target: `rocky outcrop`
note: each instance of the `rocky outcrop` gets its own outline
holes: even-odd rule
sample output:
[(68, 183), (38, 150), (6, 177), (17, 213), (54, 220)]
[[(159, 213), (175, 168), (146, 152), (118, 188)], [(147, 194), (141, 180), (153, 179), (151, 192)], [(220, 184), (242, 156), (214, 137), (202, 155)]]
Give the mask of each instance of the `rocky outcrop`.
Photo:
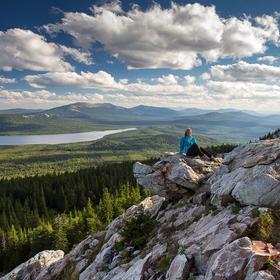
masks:
[(166, 196), (171, 193), (176, 194), (180, 193), (184, 194), (188, 190), (197, 191), (202, 185), (204, 181), (208, 178), (220, 167), (222, 160), (212, 161), (206, 161), (199, 158), (188, 158), (175, 153), (166, 153), (161, 157), (160, 161), (156, 162), (152, 167), (138, 162), (135, 163), (133, 169), (134, 175), (140, 185), (149, 189), (154, 193)]
[[(134, 165), (134, 173), (139, 183), (157, 194), (143, 200), (140, 204), (130, 207), (125, 213), (114, 220), (105, 230), (85, 239), (64, 257), (62, 251), (45, 251), (38, 254), (34, 258), (23, 264), (1, 279), (46, 280), (156, 280), (190, 279), (207, 280), (280, 280), (280, 245), (275, 246), (253, 238), (256, 229), (260, 223), (260, 213), (269, 215), (271, 209), (262, 206), (279, 206), (279, 171), (279, 157), (280, 141), (276, 139), (247, 144), (239, 147), (225, 156), (224, 162), (209, 162), (198, 159), (183, 158), (175, 154), (166, 154), (152, 167), (138, 163)], [(139, 248), (124, 239), (123, 230), (128, 222), (142, 214), (147, 215), (155, 224), (146, 243)], [(48, 254), (55, 257), (44, 257), (44, 261), (37, 261)], [(173, 199), (177, 193), (181, 194)]]
[(259, 141), (240, 146), (225, 156), (224, 160), (210, 161), (206, 161), (196, 158), (183, 157), (177, 154), (164, 154), (159, 161), (152, 166), (145, 165), (138, 162), (135, 163), (133, 171), (138, 183), (142, 186), (148, 188), (154, 193), (167, 197), (171, 197), (186, 194), (188, 190), (195, 191), (209, 190), (212, 195), (212, 203), (218, 205), (225, 205), (230, 202), (237, 201), (243, 205), (252, 205), (270, 207), (280, 207), (280, 139), (278, 139)]
[(5, 276), (0, 278), (2, 280), (15, 280), (19, 279), (30, 280), (35, 279), (37, 278), (41, 271), (60, 260), (63, 259), (64, 253), (64, 252), (60, 250), (54, 251), (50, 250), (46, 250), (37, 254), (32, 258), (17, 267), (8, 274)]
[[(223, 207), (219, 210), (209, 204), (209, 198), (202, 192), (189, 197), (185, 197), (176, 202), (169, 202), (157, 195), (146, 199), (141, 203), (128, 209), (125, 213), (111, 223), (106, 230), (89, 237), (76, 246), (73, 250), (62, 258), (62, 256), (36, 270), (37, 265), (31, 266), (35, 263), (30, 261), (21, 265), (21, 273), (17, 274), (17, 278), (12, 278), (8, 275), (4, 279), (69, 280), (73, 279), (88, 280), (111, 280), (176, 279), (187, 279), (192, 275), (196, 275), (197, 279), (226, 279), (233, 280), (261, 279), (261, 275), (266, 275), (264, 279), (277, 279), (270, 270), (264, 267), (268, 260), (279, 261), (280, 252), (271, 245), (260, 242), (256, 242), (245, 236), (250, 235), (258, 221), (258, 217), (252, 217), (251, 213), (254, 207), (248, 206), (233, 211), (233, 206)], [(140, 250), (124, 243), (124, 248), (117, 249), (117, 245), (123, 240), (121, 230), (125, 227), (125, 223), (139, 213), (145, 213), (153, 218), (157, 224), (156, 228), (152, 233), (145, 247)], [(258, 209), (263, 212), (267, 209)]]
[(166, 274), (166, 280), (170, 280), (185, 279), (189, 272), (190, 266), (189, 262), (187, 258), (184, 254), (178, 254), (173, 260)]
[(213, 255), (210, 260), (208, 264), (208, 268), (206, 272), (205, 280), (232, 279), (248, 279), (256, 277), (252, 275), (262, 269), (268, 260), (275, 259), (280, 256), (280, 252), (272, 248), (265, 250), (266, 244), (262, 243), (260, 249), (259, 246), (261, 245), (254, 245), (248, 237), (243, 237), (229, 244)]
[(224, 157), (224, 166), (209, 179), (208, 182), (211, 186), (212, 202), (218, 204), (223, 204), (233, 199), (237, 200), (241, 205), (252, 205), (272, 207), (280, 207), (280, 138), (277, 139), (261, 141), (240, 146)]
[(257, 219), (251, 218), (250, 214), (251, 208), (242, 209), (238, 214), (233, 214), (231, 208), (230, 207), (223, 209), (219, 213), (217, 210), (209, 212), (205, 211), (200, 219), (196, 222), (191, 224), (184, 232), (184, 236), (179, 238), (178, 244), (184, 248), (186, 248), (184, 252), (188, 255), (191, 255), (199, 273), (204, 274), (206, 271), (208, 262), (213, 253), (221, 249), (226, 245), (250, 232), (257, 221)]

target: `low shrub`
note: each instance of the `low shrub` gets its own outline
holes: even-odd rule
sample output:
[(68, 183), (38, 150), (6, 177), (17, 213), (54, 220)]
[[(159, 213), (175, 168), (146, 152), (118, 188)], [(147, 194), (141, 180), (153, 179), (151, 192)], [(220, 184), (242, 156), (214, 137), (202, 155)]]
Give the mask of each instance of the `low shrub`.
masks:
[(129, 220), (125, 223), (124, 227), (120, 232), (123, 238), (123, 240), (126, 244), (134, 247), (137, 249), (142, 249), (146, 244), (150, 238), (151, 234), (154, 230), (157, 224), (157, 221), (149, 215), (144, 213), (139, 213), (141, 214), (138, 214), (133, 218)]
[(159, 264), (159, 270), (162, 272), (166, 272), (168, 269), (172, 260), (172, 256), (167, 255), (163, 255), (165, 256), (161, 257)]
[(266, 242), (270, 242), (273, 236), (272, 237), (273, 232), (272, 231), (274, 223), (274, 220), (272, 215), (270, 212), (266, 212), (259, 215), (260, 218), (258, 228), (258, 232), (260, 239)]

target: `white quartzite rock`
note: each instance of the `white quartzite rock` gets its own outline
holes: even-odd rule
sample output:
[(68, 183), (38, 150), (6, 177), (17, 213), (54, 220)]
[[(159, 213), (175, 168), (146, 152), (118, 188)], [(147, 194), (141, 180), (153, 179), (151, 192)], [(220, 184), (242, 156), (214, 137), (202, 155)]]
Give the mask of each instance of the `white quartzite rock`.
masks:
[(171, 263), (171, 264), (168, 271), (167, 270), (166, 278), (164, 279), (169, 280), (185, 279), (187, 275), (188, 265), (188, 261), (185, 255), (181, 254), (180, 254), (176, 256)]
[(254, 273), (247, 277), (246, 278), (245, 280), (276, 280), (275, 277), (274, 277), (270, 274), (264, 271), (258, 271)]
[(150, 253), (146, 255), (143, 259), (139, 259), (135, 262), (133, 264), (127, 271), (122, 271), (114, 276), (111, 280), (141, 280), (145, 270), (148, 263), (152, 263), (162, 256), (165, 253), (166, 249), (166, 245), (157, 245), (152, 248), (152, 249)]
[(59, 275), (63, 278), (66, 278), (72, 276), (77, 278), (80, 272), (84, 270), (89, 264), (91, 260), (92, 251), (100, 242), (92, 236), (89, 237), (80, 242), (77, 246), (61, 259), (53, 263), (47, 267), (43, 269), (37, 277), (36, 280), (51, 280)]
[(111, 263), (112, 259), (112, 255), (111, 253), (113, 248), (115, 244), (121, 240), (121, 236), (117, 233), (113, 234), (115, 235), (112, 235), (108, 242), (104, 244), (92, 263), (81, 273), (79, 279), (81, 280), (85, 280), (93, 278), (93, 277), (97, 272), (102, 270), (105, 266), (107, 266)]
[(255, 244), (247, 237), (243, 237), (230, 243), (214, 254), (212, 256), (208, 264), (208, 268), (206, 272), (205, 280), (220, 280), (249, 279), (254, 279), (254, 272), (261, 270), (268, 259), (276, 257), (280, 255), (280, 252), (275, 249), (271, 247), (268, 251), (266, 249), (268, 245), (261, 242)]
[(163, 194), (164, 191), (168, 189), (170, 192), (174, 187), (174, 192), (178, 191), (173, 185), (183, 188), (191, 190), (196, 190), (200, 187), (201, 183), (207, 179), (216, 170), (221, 166), (221, 162), (205, 161), (198, 158), (192, 158), (184, 157), (178, 154), (172, 153), (167, 153), (162, 156), (160, 160), (151, 167), (137, 162), (134, 164), (133, 169), (134, 175), (140, 185), (149, 189), (154, 193)]
[(64, 254), (64, 252), (60, 250), (54, 251), (50, 250), (46, 250), (41, 252), (37, 254), (32, 258), (17, 267), (8, 274), (3, 277), (0, 278), (2, 280), (8, 280), (25, 279), (23, 278), (29, 279), (30, 275), (35, 278), (40, 272), (43, 268), (45, 268), (49, 266), (53, 263), (63, 258)]
[(238, 201), (241, 205), (251, 205), (273, 207), (280, 207), (280, 139), (275, 139), (271, 140), (265, 140), (254, 143), (243, 145), (235, 149), (230, 153), (226, 155), (224, 163), (229, 167), (221, 169), (209, 178), (208, 182), (211, 186), (212, 202), (216, 204), (223, 204), (223, 202), (231, 197)]
[(238, 214), (232, 214), (231, 208), (226, 208), (214, 216), (211, 214), (206, 215), (196, 222), (190, 225), (185, 232), (184, 237), (179, 239), (179, 245), (186, 247), (185, 253), (194, 257), (195, 264), (199, 273), (205, 273), (210, 256), (234, 240), (239, 238), (256, 223), (257, 220), (247, 216), (249, 211), (245, 211)]

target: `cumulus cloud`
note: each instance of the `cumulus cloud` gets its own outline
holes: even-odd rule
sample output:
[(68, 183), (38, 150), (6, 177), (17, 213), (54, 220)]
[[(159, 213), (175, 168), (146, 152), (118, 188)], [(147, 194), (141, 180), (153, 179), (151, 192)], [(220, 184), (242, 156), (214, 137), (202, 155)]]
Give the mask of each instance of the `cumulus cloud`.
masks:
[(205, 72), (201, 74), (200, 77), (202, 80), (209, 80), (211, 76), (210, 75), (209, 73)]
[(79, 62), (84, 64), (89, 65), (93, 64), (93, 62), (92, 58), (91, 53), (87, 51), (83, 51), (73, 48), (67, 47), (62, 45), (58, 46), (60, 47), (64, 54), (71, 56), (73, 59)]
[(56, 96), (56, 94), (48, 91), (46, 90), (42, 90), (34, 92), (30, 91), (11, 90), (0, 88), (0, 98), (3, 99), (13, 100), (30, 99), (35, 99), (39, 97), (41, 99), (48, 99), (48, 98)]
[(207, 85), (209, 89), (212, 93), (218, 94), (219, 98), (230, 100), (235, 99), (241, 100), (246, 99), (252, 100), (259, 99), (266, 99), (270, 101), (275, 102), (275, 100), (280, 100), (280, 85), (269, 85), (261, 83), (243, 82), (218, 81), (207, 81)]
[(40, 71), (65, 71), (73, 69), (71, 65), (63, 60), (60, 54), (59, 50), (55, 44), (51, 43), (47, 43), (43, 37), (28, 30), (25, 30), (16, 28), (14, 29), (10, 29), (5, 32), (0, 32), (0, 69), (5, 70), (9, 70), (16, 69), (21, 70), (26, 69)]
[(172, 74), (168, 74), (170, 75), (164, 75), (161, 77), (157, 78), (157, 81), (162, 84), (168, 85), (177, 84), (177, 83), (179, 79), (179, 77)]
[[(183, 104), (192, 104), (195, 106), (205, 106), (205, 100), (208, 98), (204, 96), (201, 88), (199, 89), (194, 87), (186, 88), (180, 88), (180, 90), (185, 90), (183, 94), (174, 89), (174, 93), (166, 92), (162, 93), (157, 91), (155, 87), (149, 88), (148, 86), (144, 92), (138, 90), (130, 91), (126, 90), (122, 91), (114, 90), (116, 91), (109, 91), (98, 93), (97, 92), (91, 93), (74, 93), (72, 92), (64, 94), (60, 94), (46, 90), (29, 91), (11, 90), (0, 88), (0, 108), (12, 107), (47, 108), (77, 102), (91, 102), (93, 103), (108, 102), (124, 106), (134, 106), (137, 104), (141, 104), (152, 105), (157, 104), (157, 106), (166, 106), (167, 103), (170, 106), (180, 106)], [(140, 84), (138, 84), (139, 88)]]
[(279, 58), (274, 56), (261, 56), (263, 57), (259, 57), (258, 56), (257, 61), (266, 63), (270, 64), (274, 64)]
[(60, 23), (43, 26), (48, 33), (55, 33), (61, 31), (71, 35), (75, 40), (77, 44), (85, 48), (90, 48), (97, 42), (101, 43), (108, 52), (127, 63), (129, 68), (160, 68), (189, 69), (202, 64), (202, 58), (213, 62), (220, 58), (231, 57), (241, 58), (264, 52), (269, 42), (278, 45), (279, 37), (279, 31), (276, 17), (265, 15), (254, 18), (245, 17), (241, 18), (232, 17), (228, 18), (223, 18), (217, 14), (214, 6), (204, 6), (198, 3), (192, 4), (180, 5), (173, 2), (169, 8), (163, 9), (160, 5), (156, 4), (143, 12), (136, 4), (128, 11), (123, 11), (119, 0), (102, 6), (95, 6), (91, 7), (92, 14), (73, 12), (65, 13)]
[(280, 85), (270, 85), (261, 83), (245, 82), (218, 81), (211, 80), (207, 82), (207, 86), (210, 97), (211, 95), (212, 104), (219, 103), (222, 107), (229, 106), (235, 108), (244, 109), (244, 108), (253, 110), (279, 114), (280, 90)]
[(1, 76), (0, 77), (0, 84), (3, 83), (1, 84), (7, 83), (5, 84), (10, 83), (15, 83), (16, 81), (16, 79), (14, 78), (8, 78)]
[(0, 70), (9, 71), (13, 69), (22, 70), (26, 69), (36, 71), (69, 71), (75, 68), (63, 59), (65, 55), (70, 55), (79, 62), (87, 64), (91, 64), (92, 62), (89, 52), (83, 52), (77, 49), (67, 47), (52, 43), (47, 42), (44, 37), (29, 30), (25, 30), (17, 28), (9, 29), (4, 32), (0, 31)]
[(99, 94), (95, 93), (89, 94), (71, 93), (59, 94), (45, 90), (31, 91), (11, 90), (0, 88), (0, 108), (8, 108), (6, 107), (13, 108), (21, 107), (38, 108), (47, 108), (77, 102), (90, 102), (97, 103), (103, 101), (103, 96)]
[(95, 73), (89, 72), (84, 72), (82, 70), (80, 74), (73, 72), (51, 72), (43, 74), (32, 75), (28, 75), (24, 78), (31, 86), (39, 88), (52, 87), (66, 87), (87, 88), (113, 88), (115, 89), (119, 87), (119, 85), (111, 75), (107, 72), (101, 71)]
[(234, 64), (224, 65), (218, 65), (212, 66), (210, 70), (212, 77), (216, 78), (220, 80), (233, 81), (249, 81), (258, 83), (272, 83), (274, 82), (279, 83), (280, 75), (280, 67), (273, 66), (264, 64), (250, 64), (241, 60), (240, 62)]
[(82, 71), (80, 74), (75, 72), (52, 72), (43, 74), (29, 75), (24, 78), (30, 85), (37, 88), (56, 87), (92, 88), (100, 90), (104, 92), (110, 91), (129, 92), (144, 95), (155, 94), (168, 95), (181, 94), (182, 98), (187, 94), (191, 96), (202, 94), (205, 90), (203, 86), (194, 84), (195, 78), (191, 76), (185, 76), (184, 78), (180, 78), (172, 74), (166, 75), (153, 79), (149, 82), (139, 80), (135, 82), (129, 82), (125, 79), (121, 79), (118, 81), (110, 74), (104, 71), (100, 71), (95, 73)]
[(205, 82), (201, 84), (197, 83), (195, 77), (189, 75), (182, 77), (171, 74), (148, 80), (143, 80), (139, 79), (135, 82), (130, 82), (125, 79), (116, 80), (113, 76), (106, 72), (100, 71), (95, 73), (87, 72), (76, 73), (74, 72), (59, 72), (25, 76), (25, 78), (32, 86), (39, 87), (64, 87), (91, 88), (100, 92), (106, 101), (121, 104), (152, 104), (177, 106), (186, 104), (186, 106), (212, 106), (217, 107), (228, 106), (229, 101), (234, 107), (241, 106), (241, 104), (249, 104), (247, 108), (254, 108), (262, 100), (262, 106), (275, 107), (275, 100), (280, 100), (280, 85), (275, 85), (267, 84), (263, 81), (277, 80), (280, 73), (280, 68), (272, 66), (260, 64), (250, 64), (242, 61), (235, 64), (229, 65), (217, 65), (211, 67), (211, 71), (212, 80), (208, 73), (203, 73)]

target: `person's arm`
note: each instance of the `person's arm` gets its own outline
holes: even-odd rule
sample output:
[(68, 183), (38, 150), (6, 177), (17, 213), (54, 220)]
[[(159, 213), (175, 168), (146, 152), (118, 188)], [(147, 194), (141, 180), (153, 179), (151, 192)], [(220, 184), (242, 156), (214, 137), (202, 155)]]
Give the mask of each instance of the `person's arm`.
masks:
[(180, 154), (183, 154), (184, 156), (183, 148), (184, 150), (184, 141), (183, 136), (180, 141)]
[(194, 137), (193, 136), (192, 143), (193, 144), (197, 144), (196, 138)]

